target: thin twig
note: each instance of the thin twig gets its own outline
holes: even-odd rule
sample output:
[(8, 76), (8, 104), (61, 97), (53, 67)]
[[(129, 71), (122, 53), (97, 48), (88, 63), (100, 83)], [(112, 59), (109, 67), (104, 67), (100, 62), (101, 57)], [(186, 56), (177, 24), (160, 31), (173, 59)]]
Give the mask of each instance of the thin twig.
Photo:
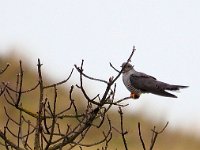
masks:
[(0, 70), (0, 75), (4, 73), (8, 68), (10, 65), (11, 64), (7, 63), (6, 67)]
[(141, 131), (140, 122), (138, 122), (138, 128), (140, 140), (142, 144), (143, 150), (146, 150), (146, 148), (142, 135)]
[(112, 68), (117, 72), (119, 73), (120, 71), (113, 66), (111, 62), (109, 63), (111, 68)]
[(11, 146), (13, 148), (15, 148), (17, 150), (24, 150), (24, 149), (19, 147), (15, 144), (9, 140), (7, 138), (5, 134), (0, 130), (0, 137), (4, 140), (6, 144), (4, 145)]
[[(80, 73), (85, 77), (91, 80), (102, 82), (107, 84), (108, 82), (104, 80), (95, 78), (89, 76), (84, 73), (83, 72), (83, 67), (82, 69), (83, 66), (80, 67), (82, 68), (77, 67), (77, 65), (74, 65), (78, 72)], [(82, 65), (84, 61), (85, 60), (82, 60)]]
[[(37, 84), (31, 88), (30, 88), (26, 90), (21, 90), (20, 92), (22, 93), (26, 93), (30, 92), (34, 90), (39, 86), (39, 82), (37, 82)], [(9, 86), (7, 84), (7, 89), (8, 89), (13, 92), (18, 93), (19, 93), (19, 91), (17, 91), (13, 89)], [(2, 83), (5, 85), (5, 83), (3, 81)]]
[(124, 145), (125, 149), (128, 150), (127, 141), (126, 143), (125, 135), (129, 132), (125, 131), (124, 132), (124, 128), (123, 117), (123, 113), (121, 107), (119, 107), (120, 121), (121, 130), (121, 134)]
[(61, 85), (67, 82), (71, 77), (74, 70), (74, 67), (71, 71), (71, 72), (68, 77), (68, 78), (64, 80), (57, 83), (45, 86), (44, 85), (44, 89), (56, 86)]
[(156, 128), (155, 126), (153, 130), (152, 128), (152, 137), (150, 146), (149, 150), (153, 150), (153, 148), (157, 139), (158, 135), (162, 133), (163, 133), (167, 126), (168, 126), (169, 122), (167, 122), (164, 127), (163, 127), (161, 131), (157, 131), (155, 130)]
[(53, 108), (52, 117), (53, 117), (52, 120), (51, 130), (49, 139), (45, 148), (45, 150), (49, 150), (48, 149), (51, 144), (53, 138), (55, 126), (56, 124), (56, 109), (57, 95), (57, 89), (55, 85), (54, 87), (54, 95), (55, 93), (54, 98)]
[[(22, 61), (20, 59), (20, 67), (19, 80), (19, 84), (16, 85), (19, 85), (18, 95), (17, 100), (15, 104), (15, 105), (17, 108), (21, 99), (22, 91), (21, 93), (22, 89), (23, 77)], [(16, 89), (16, 91), (17, 91), (17, 90)]]

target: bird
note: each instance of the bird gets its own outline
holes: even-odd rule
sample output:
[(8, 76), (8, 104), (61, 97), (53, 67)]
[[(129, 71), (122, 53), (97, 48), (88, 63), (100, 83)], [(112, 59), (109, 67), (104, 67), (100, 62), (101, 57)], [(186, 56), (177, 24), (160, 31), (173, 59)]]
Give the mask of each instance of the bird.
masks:
[(173, 98), (177, 98), (177, 96), (170, 93), (167, 91), (176, 91), (185, 88), (189, 87), (188, 86), (178, 85), (169, 84), (161, 81), (159, 81), (154, 77), (150, 75), (146, 74), (142, 72), (139, 72), (134, 69), (134, 66), (127, 62), (125, 62), (121, 65), (122, 69), (122, 78), (123, 82), (127, 89), (131, 92), (130, 97), (134, 99), (138, 99), (142, 93), (150, 93), (161, 96)]

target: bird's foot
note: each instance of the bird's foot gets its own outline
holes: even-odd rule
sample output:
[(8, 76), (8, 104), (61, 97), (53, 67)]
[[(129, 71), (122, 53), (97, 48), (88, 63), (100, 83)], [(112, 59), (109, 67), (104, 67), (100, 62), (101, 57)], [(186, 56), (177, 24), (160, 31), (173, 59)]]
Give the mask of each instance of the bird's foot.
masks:
[(137, 99), (141, 96), (140, 95), (133, 93), (131, 93), (130, 98)]

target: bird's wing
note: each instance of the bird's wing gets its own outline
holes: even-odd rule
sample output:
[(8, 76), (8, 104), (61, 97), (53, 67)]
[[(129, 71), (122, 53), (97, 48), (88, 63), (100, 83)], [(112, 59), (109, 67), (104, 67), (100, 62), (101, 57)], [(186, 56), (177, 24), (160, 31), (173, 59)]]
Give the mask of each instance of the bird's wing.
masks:
[(140, 90), (145, 93), (151, 93), (164, 96), (170, 97), (174, 97), (176, 96), (165, 91), (166, 87), (167, 86), (169, 85), (163, 82), (157, 81), (156, 78), (153, 77), (145, 74), (143, 73), (141, 73), (140, 77), (137, 73), (137, 75), (134, 74), (130, 75), (130, 82), (133, 87)]
[(137, 72), (135, 75), (135, 76), (147, 78), (152, 78), (156, 80), (156, 78), (152, 76), (146, 74), (142, 72)]
[(140, 90), (144, 92), (148, 92), (151, 88), (155, 87), (156, 84), (155, 83), (156, 79), (143, 73), (142, 74), (138, 75), (140, 74), (134, 75), (135, 74), (130, 75), (130, 82), (133, 87)]

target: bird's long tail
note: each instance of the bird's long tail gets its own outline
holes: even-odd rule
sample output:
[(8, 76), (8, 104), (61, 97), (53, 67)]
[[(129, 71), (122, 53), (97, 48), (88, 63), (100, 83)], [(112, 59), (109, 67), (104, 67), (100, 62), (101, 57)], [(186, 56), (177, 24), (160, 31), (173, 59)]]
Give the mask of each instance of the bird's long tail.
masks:
[(160, 93), (154, 93), (161, 96), (162, 96), (174, 98), (177, 98), (177, 96), (168, 92), (167, 92), (163, 90), (163, 91), (158, 92)]
[(177, 91), (181, 89), (189, 87), (189, 86), (175, 85), (168, 84), (163, 82), (157, 81), (157, 83), (161, 89), (160, 90), (159, 95), (165, 96), (168, 97), (177, 98), (177, 96), (170, 93), (165, 90), (172, 91)]
[(166, 89), (165, 90), (175, 91), (178, 90), (185, 88), (188, 88), (189, 86), (175, 85), (170, 85), (166, 86)]

